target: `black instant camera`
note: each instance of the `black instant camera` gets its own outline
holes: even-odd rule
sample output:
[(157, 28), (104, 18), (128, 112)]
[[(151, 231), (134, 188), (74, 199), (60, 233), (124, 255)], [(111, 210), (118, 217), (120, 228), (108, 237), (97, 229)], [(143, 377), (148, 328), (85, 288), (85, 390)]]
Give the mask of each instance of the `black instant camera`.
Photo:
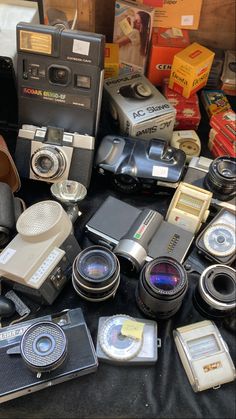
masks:
[(153, 189), (158, 185), (176, 188), (180, 180), (184, 169), (186, 154), (181, 150), (168, 146), (165, 140), (153, 139), (149, 140), (132, 137), (112, 136), (109, 135), (104, 137), (98, 149), (96, 157), (96, 165), (100, 173), (105, 174), (111, 174), (113, 182), (120, 191), (130, 193), (143, 189), (148, 190)]
[(104, 48), (105, 36), (86, 32), (69, 30), (54, 26), (34, 25), (20, 22), (17, 26), (17, 40), (18, 62), (17, 66), (18, 78), (19, 124), (33, 124), (39, 126), (53, 126), (61, 128), (69, 132), (77, 132), (81, 134), (95, 135), (96, 133), (100, 114), (100, 110), (103, 82), (104, 56)]
[(98, 365), (97, 357), (90, 333), (85, 322), (81, 308), (70, 310), (65, 310), (59, 314), (49, 315), (39, 318), (35, 318), (21, 323), (17, 325), (8, 326), (1, 329), (0, 334), (0, 353), (1, 359), (0, 380), (1, 384), (0, 397), (0, 403), (34, 392), (89, 373), (95, 372)]

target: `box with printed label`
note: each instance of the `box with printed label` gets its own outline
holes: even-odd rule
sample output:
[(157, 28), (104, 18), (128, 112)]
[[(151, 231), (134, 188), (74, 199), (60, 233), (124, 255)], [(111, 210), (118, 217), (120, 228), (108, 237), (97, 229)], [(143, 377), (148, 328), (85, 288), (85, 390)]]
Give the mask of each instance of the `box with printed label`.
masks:
[(215, 114), (225, 111), (230, 110), (231, 108), (227, 98), (222, 90), (202, 90), (201, 95), (201, 99), (207, 113), (209, 117), (210, 117)]
[(119, 44), (120, 75), (126, 74), (132, 71), (145, 74), (148, 56), (149, 46), (152, 30), (154, 14), (155, 9), (141, 4), (137, 4), (130, 1), (116, 0), (115, 7), (115, 14), (114, 25), (113, 42)]
[(179, 52), (187, 46), (189, 45), (189, 38), (188, 31), (175, 28), (154, 28), (152, 33), (151, 46), (149, 56), (149, 61), (147, 75), (148, 79), (155, 85), (160, 85), (163, 79), (170, 76), (171, 68), (175, 54)]
[(229, 111), (219, 113), (212, 116), (210, 120), (210, 126), (216, 130), (216, 131), (221, 132), (231, 141), (235, 141), (236, 135), (236, 114), (233, 110), (229, 110)]
[(105, 54), (104, 73), (104, 78), (117, 77), (119, 74), (119, 48), (117, 44), (111, 43), (106, 43), (105, 46)]
[(130, 74), (115, 78), (105, 79), (104, 84), (104, 101), (106, 109), (108, 109), (121, 134), (149, 139), (152, 138), (159, 138), (168, 141), (172, 138), (173, 129), (175, 121), (175, 110), (172, 106), (164, 97), (150, 82), (146, 77), (138, 73), (130, 73)]
[(193, 43), (175, 55), (172, 67), (169, 83), (169, 87), (183, 96), (187, 98), (194, 93), (195, 93), (206, 85), (211, 68), (212, 63), (214, 58), (215, 53), (197, 43)]

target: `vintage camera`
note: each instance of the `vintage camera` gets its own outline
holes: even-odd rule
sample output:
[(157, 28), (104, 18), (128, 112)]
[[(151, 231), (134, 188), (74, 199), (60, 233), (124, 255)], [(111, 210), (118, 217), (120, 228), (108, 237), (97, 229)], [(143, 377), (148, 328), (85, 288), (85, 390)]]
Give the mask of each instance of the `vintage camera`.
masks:
[(131, 273), (140, 271), (144, 263), (154, 259), (159, 256), (166, 256), (175, 258), (179, 263), (183, 261), (194, 237), (192, 233), (184, 230), (167, 222), (163, 221), (163, 216), (156, 211), (149, 209), (140, 210), (117, 199), (109, 196), (89, 221), (86, 225), (86, 231), (91, 240), (97, 244), (103, 245), (107, 247), (114, 248), (114, 252), (120, 261), (121, 268), (121, 272)]
[(55, 26), (35, 25), (20, 23), (17, 26), (18, 75), (19, 124), (34, 124), (40, 126), (53, 126), (62, 128), (66, 131), (92, 135), (96, 134), (99, 120), (102, 91), (104, 60), (104, 50), (105, 36), (86, 32), (63, 29)]
[(19, 132), (16, 145), (15, 157), (16, 165), (21, 176), (27, 178), (53, 183), (64, 180), (76, 180), (88, 188), (90, 181), (93, 162), (95, 138), (87, 135), (81, 135), (77, 133), (69, 133), (60, 128), (50, 127), (45, 127), (41, 128), (34, 126), (23, 125)]
[(235, 210), (236, 181), (236, 159), (228, 156), (222, 156), (213, 160), (203, 157), (193, 157), (189, 164), (188, 169), (183, 180), (185, 183), (189, 183), (198, 187), (207, 189), (213, 193), (212, 205), (221, 206)]
[(235, 240), (236, 232), (235, 230), (236, 226), (236, 216), (235, 212), (223, 208), (206, 227), (199, 235), (196, 241), (196, 246), (199, 253), (204, 255), (208, 259), (215, 262), (224, 264), (228, 265), (232, 264), (236, 257), (236, 238)]
[[(0, 336), (0, 351), (2, 362), (0, 374), (1, 387), (0, 394), (0, 403), (40, 390), (83, 375), (91, 373), (96, 371), (98, 364), (97, 358), (92, 340), (81, 309), (66, 310), (57, 314), (49, 315), (23, 322), (17, 325), (8, 326), (1, 329)], [(12, 371), (18, 371), (14, 375), (14, 379), (5, 379), (12, 375)]]
[(128, 193), (139, 191), (141, 189), (149, 190), (154, 188), (159, 185), (176, 188), (181, 178), (183, 172), (186, 156), (182, 150), (178, 150), (167, 145), (166, 141), (158, 139), (149, 140), (137, 138), (117, 136), (112, 136), (108, 135), (103, 138), (97, 152), (96, 159), (96, 165), (100, 173), (111, 174), (113, 183), (120, 191)]
[(97, 343), (96, 350), (98, 358), (102, 362), (121, 365), (150, 365), (156, 363), (158, 356), (158, 350), (157, 325), (155, 321), (137, 318), (138, 319), (125, 315), (115, 315), (110, 317), (100, 317), (99, 319)]
[(44, 304), (52, 304), (63, 288), (69, 279), (73, 261), (80, 251), (80, 247), (77, 242), (73, 234), (73, 229), (71, 221), (62, 207), (58, 202), (49, 200), (37, 203), (25, 210), (18, 219), (16, 226), (18, 233), (0, 255), (0, 277), (13, 285), (13, 288)]
[(176, 346), (184, 368), (190, 383), (194, 391), (197, 392), (212, 388), (219, 388), (222, 384), (233, 381), (236, 377), (235, 372), (235, 368), (227, 346), (214, 322), (207, 320), (204, 321), (177, 328), (173, 333)]

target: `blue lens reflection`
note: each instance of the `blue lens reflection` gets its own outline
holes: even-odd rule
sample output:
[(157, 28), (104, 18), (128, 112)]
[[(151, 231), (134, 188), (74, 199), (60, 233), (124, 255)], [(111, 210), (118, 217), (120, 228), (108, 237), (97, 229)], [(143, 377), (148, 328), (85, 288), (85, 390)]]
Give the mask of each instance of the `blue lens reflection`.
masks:
[(149, 279), (151, 284), (156, 288), (161, 290), (168, 291), (172, 290), (177, 287), (180, 282), (180, 274), (178, 270), (171, 264), (167, 263), (158, 263), (154, 265), (153, 266), (149, 273)]

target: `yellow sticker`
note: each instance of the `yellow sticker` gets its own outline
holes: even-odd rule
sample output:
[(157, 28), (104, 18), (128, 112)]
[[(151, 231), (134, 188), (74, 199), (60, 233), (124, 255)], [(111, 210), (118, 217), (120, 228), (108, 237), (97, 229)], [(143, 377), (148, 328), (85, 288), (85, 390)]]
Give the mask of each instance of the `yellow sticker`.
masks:
[(50, 55), (52, 52), (52, 35), (38, 32), (27, 31), (25, 30), (20, 30), (20, 49), (23, 50), (28, 51)]
[(121, 334), (125, 336), (140, 340), (142, 339), (144, 326), (146, 324), (132, 320), (125, 320), (122, 326), (121, 330)]
[(129, 22), (127, 18), (123, 19), (123, 20), (119, 22), (119, 25), (122, 31), (126, 36), (130, 34), (128, 33), (131, 33), (133, 29), (132, 28), (132, 27)]
[(181, 29), (177, 28), (172, 28), (172, 30), (173, 36), (178, 37), (183, 37), (183, 33)]

